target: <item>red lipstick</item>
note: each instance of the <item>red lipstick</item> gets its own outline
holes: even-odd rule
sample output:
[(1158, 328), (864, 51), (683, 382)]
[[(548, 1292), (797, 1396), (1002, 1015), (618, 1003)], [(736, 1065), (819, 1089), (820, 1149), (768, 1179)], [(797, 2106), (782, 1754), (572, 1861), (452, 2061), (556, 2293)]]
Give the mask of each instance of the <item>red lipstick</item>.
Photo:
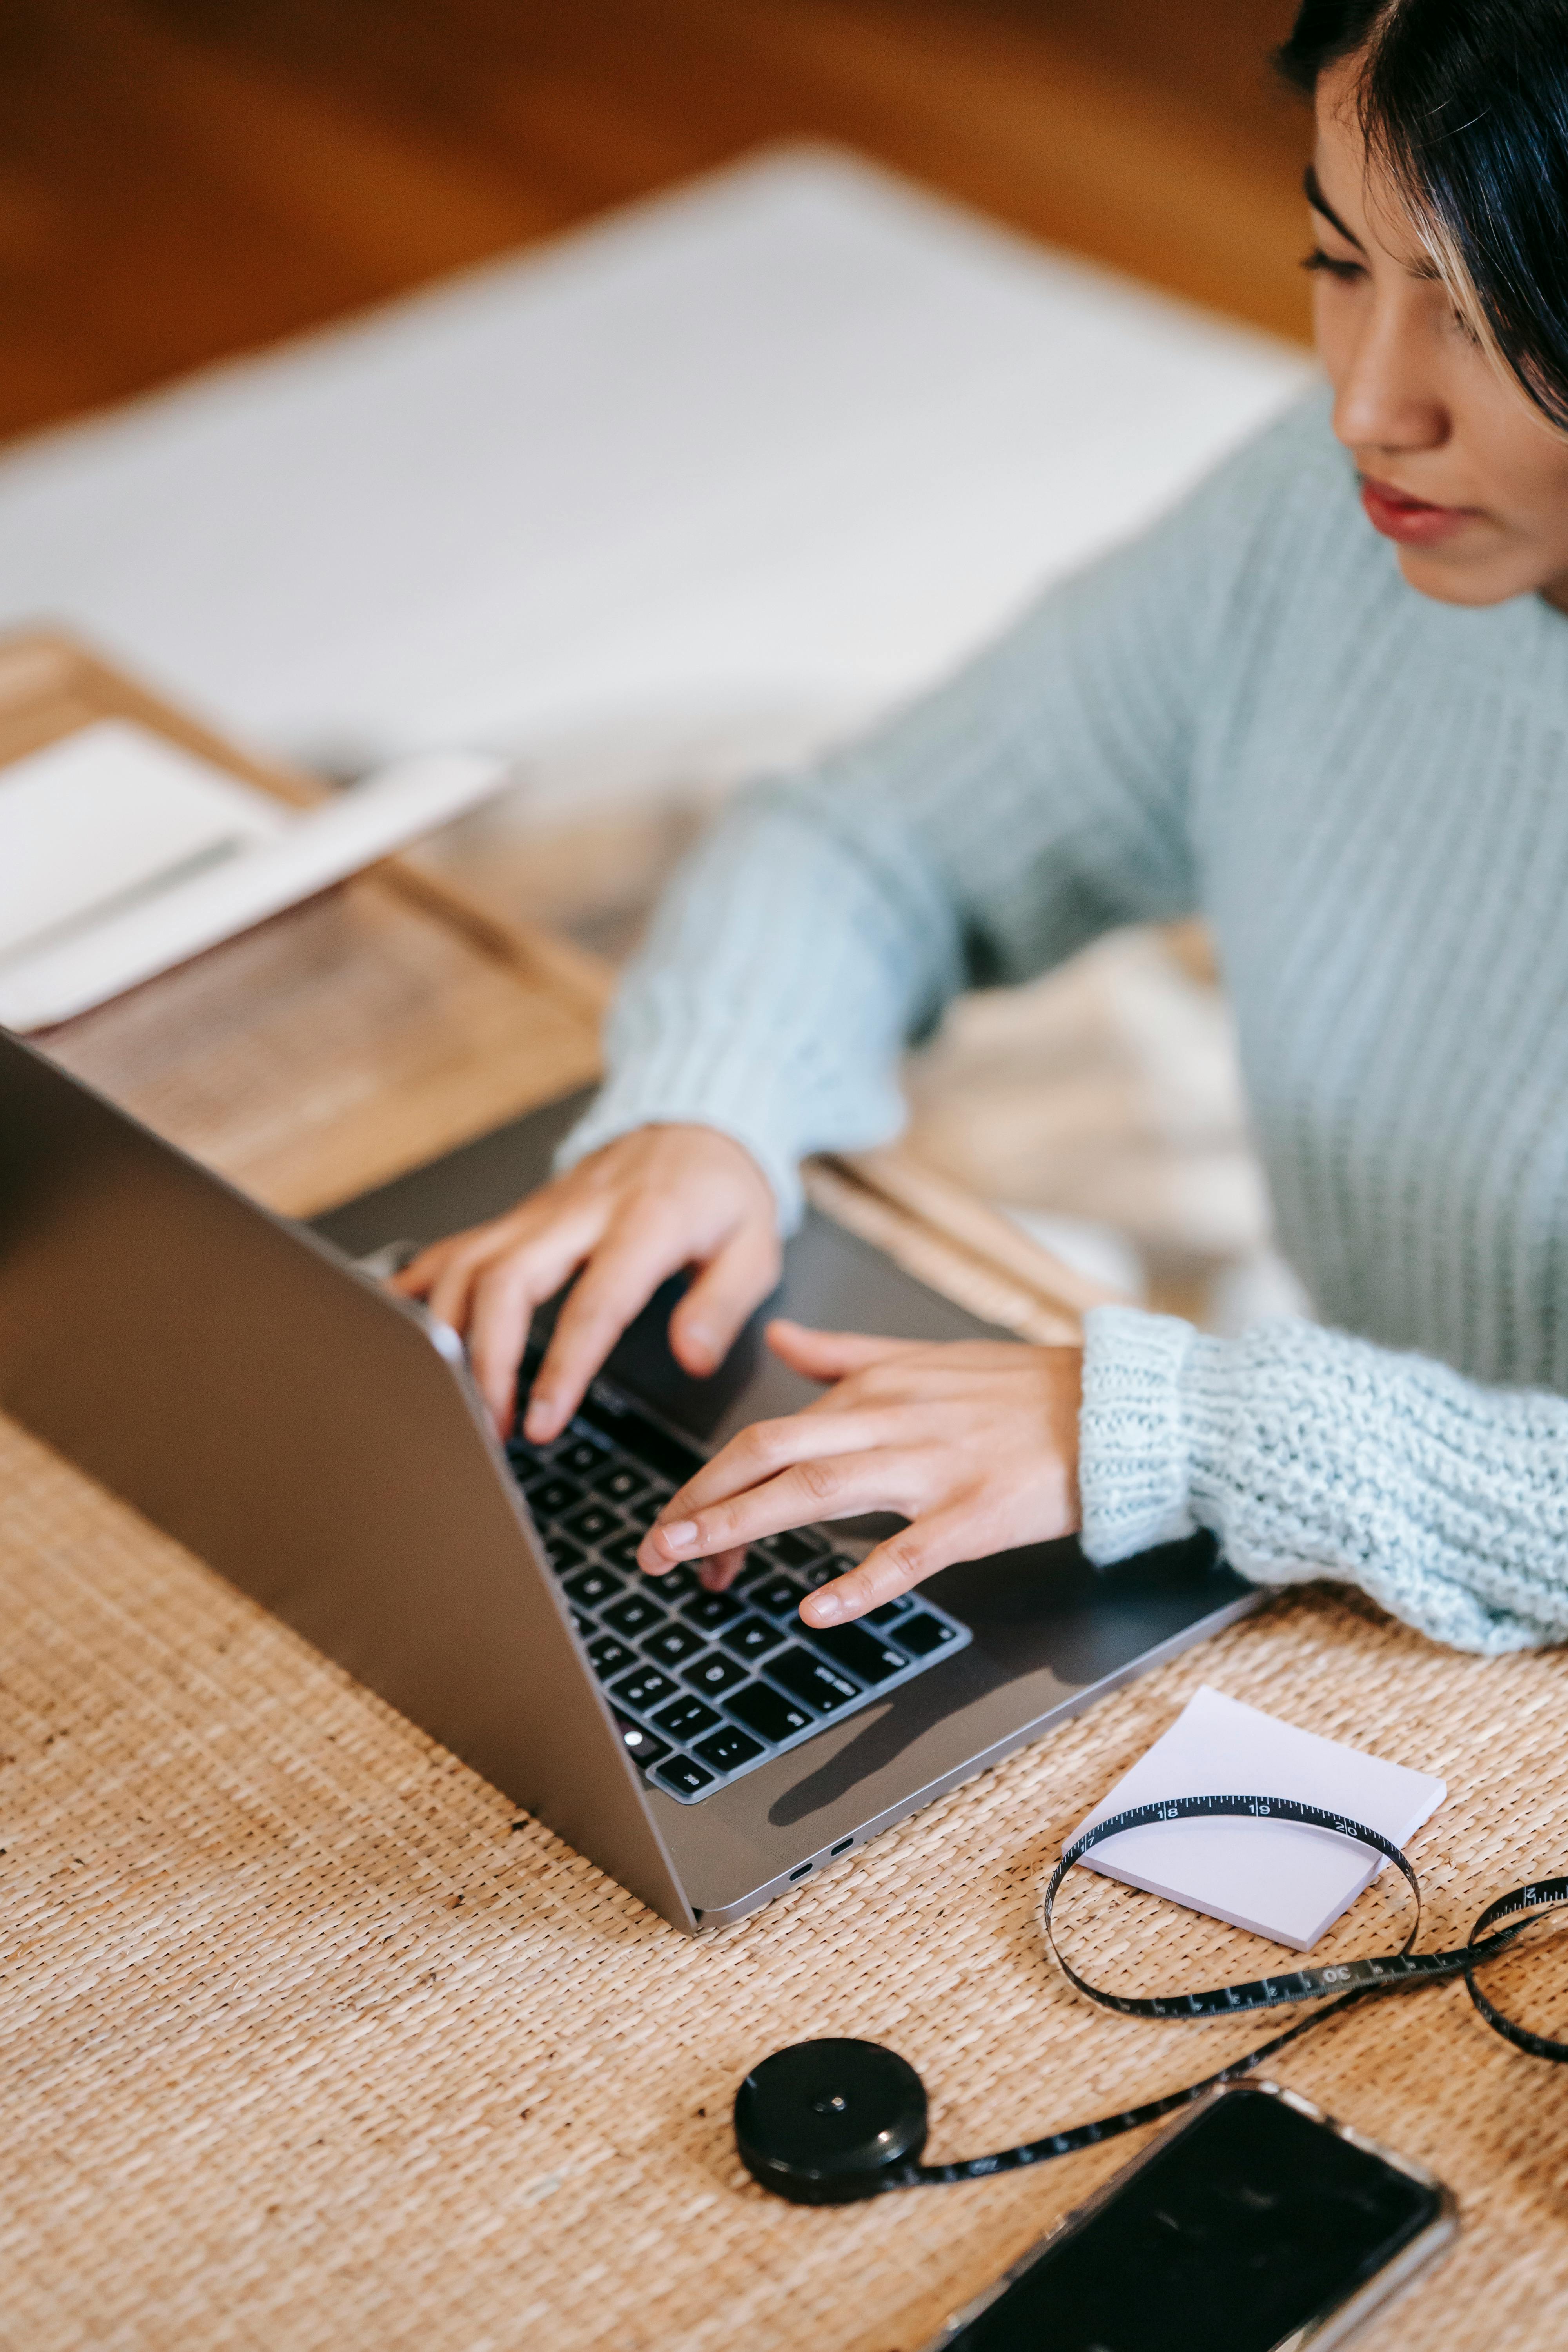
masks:
[(1362, 503), (1369, 520), (1381, 533), (1404, 545), (1431, 546), (1449, 538), (1479, 517), (1477, 509), (1439, 506), (1412, 497), (1392, 486), (1363, 476), (1361, 485)]

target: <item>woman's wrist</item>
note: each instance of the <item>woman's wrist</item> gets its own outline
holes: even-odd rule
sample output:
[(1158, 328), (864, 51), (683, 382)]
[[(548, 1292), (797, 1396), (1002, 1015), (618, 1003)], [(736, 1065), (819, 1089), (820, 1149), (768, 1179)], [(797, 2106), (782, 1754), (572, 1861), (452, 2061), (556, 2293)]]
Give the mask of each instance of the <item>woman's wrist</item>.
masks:
[(1085, 1316), (1082, 1402), (1079, 1413), (1079, 1482), (1083, 1549), (1098, 1565), (1109, 1565), (1146, 1549), (1190, 1536), (1197, 1525), (1192, 1507), (1191, 1441), (1184, 1384), (1194, 1348), (1205, 1344), (1193, 1326), (1178, 1318), (1117, 1305), (1091, 1308)]

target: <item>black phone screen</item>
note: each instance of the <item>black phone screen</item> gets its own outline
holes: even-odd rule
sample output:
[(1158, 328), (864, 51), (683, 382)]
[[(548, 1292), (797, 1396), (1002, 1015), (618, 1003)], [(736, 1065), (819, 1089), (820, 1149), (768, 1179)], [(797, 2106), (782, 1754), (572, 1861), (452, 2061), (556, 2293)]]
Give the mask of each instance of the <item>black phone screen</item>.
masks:
[(947, 2342), (944, 2352), (1268, 2352), (1308, 2321), (1344, 2301), (1439, 2216), (1442, 2192), (1408, 2176), (1270, 2093), (1240, 2087), (1221, 2096), (1142, 2168), (1099, 2210), (1053, 2241), (999, 2298)]

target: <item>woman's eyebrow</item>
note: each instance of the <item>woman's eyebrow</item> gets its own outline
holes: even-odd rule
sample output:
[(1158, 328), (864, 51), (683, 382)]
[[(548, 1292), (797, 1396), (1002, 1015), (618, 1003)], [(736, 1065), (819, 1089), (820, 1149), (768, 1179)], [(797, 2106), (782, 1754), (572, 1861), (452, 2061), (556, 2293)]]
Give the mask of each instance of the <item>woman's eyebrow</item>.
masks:
[(1364, 253), (1365, 249), (1361, 241), (1346, 226), (1324, 197), (1314, 166), (1310, 163), (1306, 168), (1303, 179), (1304, 193), (1310, 207), (1329, 222), (1334, 229), (1359, 251)]

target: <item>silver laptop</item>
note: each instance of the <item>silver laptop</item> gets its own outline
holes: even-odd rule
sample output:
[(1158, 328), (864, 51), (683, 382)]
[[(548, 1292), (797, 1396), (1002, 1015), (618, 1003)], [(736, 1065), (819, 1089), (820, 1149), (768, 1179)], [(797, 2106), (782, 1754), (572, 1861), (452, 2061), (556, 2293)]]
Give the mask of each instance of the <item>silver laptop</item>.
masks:
[[(269, 1214), (23, 1044), (0, 1031), (0, 1403), (426, 1729), (679, 1927), (694, 1932), (739, 1918), (1126, 1680), (1239, 1616), (1261, 1597), (1222, 1563), (1206, 1536), (1097, 1571), (1069, 1540), (954, 1567), (859, 1625), (814, 1634), (798, 1618), (798, 1600), (879, 1534), (870, 1521), (799, 1532), (757, 1548), (731, 1594), (706, 1595), (689, 1570), (650, 1580), (631, 1565), (640, 1530), (696, 1459), (750, 1421), (801, 1404), (810, 1392), (759, 1346), (760, 1316), (711, 1381), (681, 1374), (663, 1339), (677, 1286), (668, 1286), (626, 1336), (571, 1428), (549, 1449), (496, 1443), (451, 1334), (381, 1287), (374, 1270), (391, 1253), (496, 1213), (541, 1180), (581, 1097), (549, 1106), (304, 1227)], [(933, 1339), (1001, 1336), (815, 1214), (789, 1245), (781, 1291), (767, 1308), (805, 1321)]]

